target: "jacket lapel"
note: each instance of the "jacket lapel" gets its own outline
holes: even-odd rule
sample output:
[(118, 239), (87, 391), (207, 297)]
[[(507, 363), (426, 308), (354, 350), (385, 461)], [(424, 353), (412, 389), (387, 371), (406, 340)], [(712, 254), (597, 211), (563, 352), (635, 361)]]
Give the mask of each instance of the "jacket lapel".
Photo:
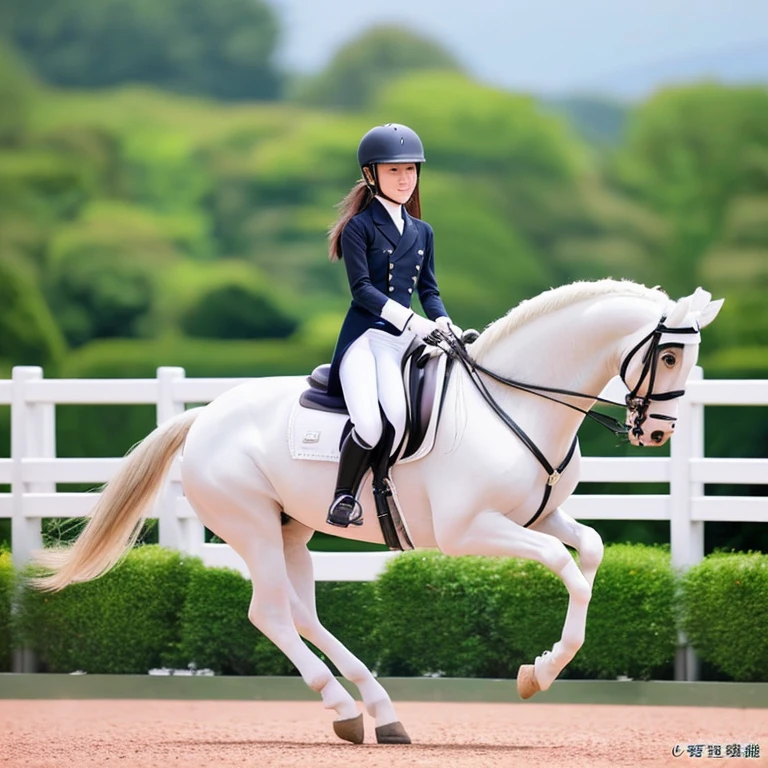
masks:
[(403, 208), (404, 224), (404, 228), (401, 236), (391, 257), (391, 260), (394, 261), (400, 258), (408, 252), (416, 242), (418, 233), (417, 228), (410, 215)]
[(401, 235), (388, 212), (378, 200), (374, 198), (370, 207), (372, 219), (377, 227), (393, 246), (397, 248), (401, 240)]

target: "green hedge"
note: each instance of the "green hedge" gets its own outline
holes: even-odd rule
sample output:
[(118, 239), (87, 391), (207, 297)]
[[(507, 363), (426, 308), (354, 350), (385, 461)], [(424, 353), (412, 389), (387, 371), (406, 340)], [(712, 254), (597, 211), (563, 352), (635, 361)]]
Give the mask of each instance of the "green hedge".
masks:
[(151, 668), (160, 666), (179, 650), (179, 613), (183, 605), (191, 575), (204, 567), (199, 560), (156, 546), (145, 546), (134, 549), (118, 567), (95, 581), (73, 585), (58, 593), (42, 593), (27, 588), (21, 591), (18, 640), (36, 653), (44, 669), (49, 672), (69, 672), (81, 670), (93, 673), (145, 673)]
[(737, 681), (768, 681), (768, 564), (768, 555), (755, 553), (720, 553), (710, 556), (687, 572), (682, 580), (682, 627), (701, 658)]
[(573, 662), (574, 667), (590, 677), (609, 678), (623, 676), (646, 679), (663, 675), (674, 662), (677, 639), (675, 615), (675, 600), (676, 580), (667, 548), (622, 544), (606, 547), (604, 559), (597, 574), (589, 610), (585, 643)]
[(198, 668), (209, 668), (220, 674), (255, 675), (283, 675), (295, 673), (295, 669), (281, 652), (265, 637), (254, 629), (248, 618), (248, 610), (251, 598), (250, 582), (238, 572), (228, 569), (206, 568), (195, 571), (192, 575), (180, 619), (181, 642), (175, 664), (182, 667), (194, 662)]
[(12, 654), (11, 606), (14, 584), (14, 574), (10, 552), (0, 550), (0, 672), (7, 672), (11, 670)]
[(490, 558), (451, 558), (435, 552), (417, 552), (400, 556), (391, 563), (378, 581), (381, 615), (379, 628), (380, 674), (402, 676), (433, 674), (452, 676), (487, 676), (493, 660), (493, 649), (489, 647), (487, 633), (492, 624), (494, 593), (498, 579), (496, 562)]
[[(381, 629), (382, 674), (399, 675), (443, 674), (448, 676), (515, 677), (520, 664), (528, 663), (559, 640), (566, 614), (568, 595), (562, 580), (538, 563), (530, 560), (493, 558), (452, 558), (436, 553), (414, 553), (396, 559), (378, 581), (382, 613)], [(617, 545), (607, 548), (605, 558), (598, 573), (589, 612), (585, 644), (567, 670), (569, 676), (612, 678), (622, 675), (644, 678), (663, 672), (674, 661), (676, 641), (674, 609), (675, 581), (668, 553), (664, 549), (634, 545)]]
[[(317, 583), (317, 608), (322, 623), (367, 665), (382, 675), (432, 675), (514, 678), (521, 663), (530, 663), (559, 639), (567, 607), (567, 593), (561, 581), (541, 565), (529, 560), (476, 557), (451, 558), (436, 552), (414, 552), (395, 558), (376, 582)], [(36, 652), (45, 670), (55, 672), (143, 673), (155, 666), (186, 667), (190, 662), (220, 674), (263, 675), (297, 674), (288, 659), (248, 621), (251, 584), (237, 571), (204, 567), (199, 560), (148, 544), (132, 551), (121, 565), (103, 578), (50, 595), (22, 589), (16, 640)], [(733, 680), (768, 681), (768, 614), (762, 609), (768, 600), (768, 556), (751, 554), (713, 555), (677, 579), (667, 549), (637, 545), (609, 545), (595, 583), (584, 645), (563, 676), (609, 679), (624, 675), (635, 678), (671, 677), (678, 627), (682, 627), (702, 659)], [(10, 669), (10, 606), (13, 577), (9, 554), (0, 554), (0, 670)]]

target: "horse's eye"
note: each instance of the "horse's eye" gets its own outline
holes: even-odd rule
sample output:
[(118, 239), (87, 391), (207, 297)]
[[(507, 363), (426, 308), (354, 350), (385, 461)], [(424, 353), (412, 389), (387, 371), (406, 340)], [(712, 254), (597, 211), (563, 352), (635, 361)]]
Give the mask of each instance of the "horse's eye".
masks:
[(672, 368), (676, 364), (677, 360), (675, 354), (667, 353), (662, 356), (662, 361), (667, 367)]

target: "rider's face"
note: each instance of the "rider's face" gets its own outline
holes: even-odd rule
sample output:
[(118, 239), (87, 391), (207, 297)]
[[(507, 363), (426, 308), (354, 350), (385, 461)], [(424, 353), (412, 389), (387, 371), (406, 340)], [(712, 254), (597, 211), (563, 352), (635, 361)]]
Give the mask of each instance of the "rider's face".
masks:
[(384, 196), (403, 204), (409, 200), (413, 193), (418, 179), (416, 163), (398, 163), (396, 164), (379, 164), (377, 168), (379, 187)]

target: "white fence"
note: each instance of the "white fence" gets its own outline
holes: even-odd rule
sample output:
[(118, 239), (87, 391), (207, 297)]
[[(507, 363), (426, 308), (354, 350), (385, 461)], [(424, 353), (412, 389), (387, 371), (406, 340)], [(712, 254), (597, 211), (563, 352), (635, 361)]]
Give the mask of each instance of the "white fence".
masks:
[[(21, 566), (41, 544), (41, 520), (87, 516), (95, 501), (94, 493), (57, 493), (56, 483), (91, 483), (97, 486), (109, 480), (122, 459), (56, 458), (55, 407), (62, 404), (155, 404), (158, 424), (184, 410), (186, 404), (207, 402), (243, 380), (231, 379), (186, 379), (183, 368), (159, 367), (156, 379), (82, 380), (44, 379), (42, 369), (35, 367), (15, 367), (11, 380), (0, 380), (0, 406), (11, 405), (11, 459), (0, 459), (0, 484), (10, 484), (10, 493), (0, 493), (0, 518), (11, 518), (13, 559)], [(696, 563), (703, 557), (703, 530), (705, 521), (768, 522), (768, 497), (704, 496), (705, 483), (768, 484), (768, 459), (725, 459), (703, 458), (704, 406), (710, 405), (768, 406), (768, 380), (704, 381), (698, 368), (681, 403), (680, 419), (671, 446), (671, 457), (655, 457), (651, 448), (633, 457), (584, 458), (582, 482), (668, 482), (669, 495), (574, 495), (564, 506), (573, 517), (585, 519), (669, 520), (673, 565), (683, 567)], [(201, 557), (207, 564), (233, 567), (245, 572), (241, 559), (225, 544), (204, 544), (204, 531), (182, 494), (177, 459), (155, 513), (159, 520), (160, 543)], [(317, 580), (370, 580), (377, 576), (392, 553), (347, 554), (313, 553)]]

